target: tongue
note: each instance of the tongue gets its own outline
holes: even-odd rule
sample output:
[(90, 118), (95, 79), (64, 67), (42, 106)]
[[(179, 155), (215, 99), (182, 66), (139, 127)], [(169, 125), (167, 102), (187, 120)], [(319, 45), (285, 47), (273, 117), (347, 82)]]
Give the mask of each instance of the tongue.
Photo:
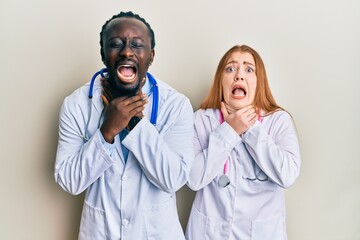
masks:
[(244, 96), (245, 95), (245, 91), (242, 89), (236, 88), (238, 89), (236, 89), (233, 91), (234, 95), (239, 95)]
[(133, 73), (134, 73), (133, 68), (129, 67), (122, 67), (119, 69), (122, 76), (123, 75), (125, 77), (131, 77)]

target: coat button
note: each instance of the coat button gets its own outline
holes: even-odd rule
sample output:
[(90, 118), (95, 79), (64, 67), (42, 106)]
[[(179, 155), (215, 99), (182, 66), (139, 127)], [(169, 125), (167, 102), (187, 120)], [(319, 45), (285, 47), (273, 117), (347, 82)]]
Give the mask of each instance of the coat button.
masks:
[(127, 219), (123, 219), (122, 221), (122, 225), (125, 226), (126, 226), (130, 223), (129, 222)]

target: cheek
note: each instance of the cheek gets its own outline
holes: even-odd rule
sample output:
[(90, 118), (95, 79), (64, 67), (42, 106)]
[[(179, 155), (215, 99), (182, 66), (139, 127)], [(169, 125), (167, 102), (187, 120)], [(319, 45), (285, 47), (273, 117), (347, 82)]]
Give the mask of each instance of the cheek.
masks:
[(226, 90), (228, 92), (231, 86), (232, 82), (233, 81), (229, 78), (223, 78), (222, 81), (222, 85), (224, 93), (225, 93)]
[(251, 80), (249, 83), (250, 92), (252, 96), (254, 96), (256, 91), (257, 84), (257, 80), (256, 77), (252, 79)]
[(222, 81), (222, 86), (223, 98), (225, 99), (229, 99), (229, 90), (228, 90), (229, 88), (228, 83), (227, 85), (225, 81)]

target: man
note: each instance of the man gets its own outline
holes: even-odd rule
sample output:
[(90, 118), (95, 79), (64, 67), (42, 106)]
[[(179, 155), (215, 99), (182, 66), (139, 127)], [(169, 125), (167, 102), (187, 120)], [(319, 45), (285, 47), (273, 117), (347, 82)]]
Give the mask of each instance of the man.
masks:
[(154, 58), (155, 39), (153, 31), (148, 23), (138, 15), (131, 12), (120, 12), (105, 23), (100, 34), (101, 57), (108, 71), (108, 76), (101, 86), (99, 76), (95, 81), (93, 88), (87, 83), (65, 98), (60, 112), (59, 139), (55, 168), (55, 179), (62, 188), (72, 194), (78, 194), (86, 190), (79, 234), (79, 239), (132, 239), (185, 239), (177, 214), (175, 192), (186, 183), (193, 157), (193, 110), (188, 99), (163, 82), (153, 78), (147, 71)]

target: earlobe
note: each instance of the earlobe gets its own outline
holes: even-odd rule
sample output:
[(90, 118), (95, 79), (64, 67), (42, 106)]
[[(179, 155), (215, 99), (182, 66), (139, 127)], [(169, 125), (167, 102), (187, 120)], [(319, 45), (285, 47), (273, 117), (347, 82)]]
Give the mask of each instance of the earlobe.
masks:
[(155, 54), (155, 50), (153, 49), (152, 48), (150, 55), (150, 65), (151, 65), (154, 59)]
[(101, 59), (104, 64), (105, 65), (106, 65), (104, 53), (104, 52), (101, 48), (100, 52), (101, 56)]

